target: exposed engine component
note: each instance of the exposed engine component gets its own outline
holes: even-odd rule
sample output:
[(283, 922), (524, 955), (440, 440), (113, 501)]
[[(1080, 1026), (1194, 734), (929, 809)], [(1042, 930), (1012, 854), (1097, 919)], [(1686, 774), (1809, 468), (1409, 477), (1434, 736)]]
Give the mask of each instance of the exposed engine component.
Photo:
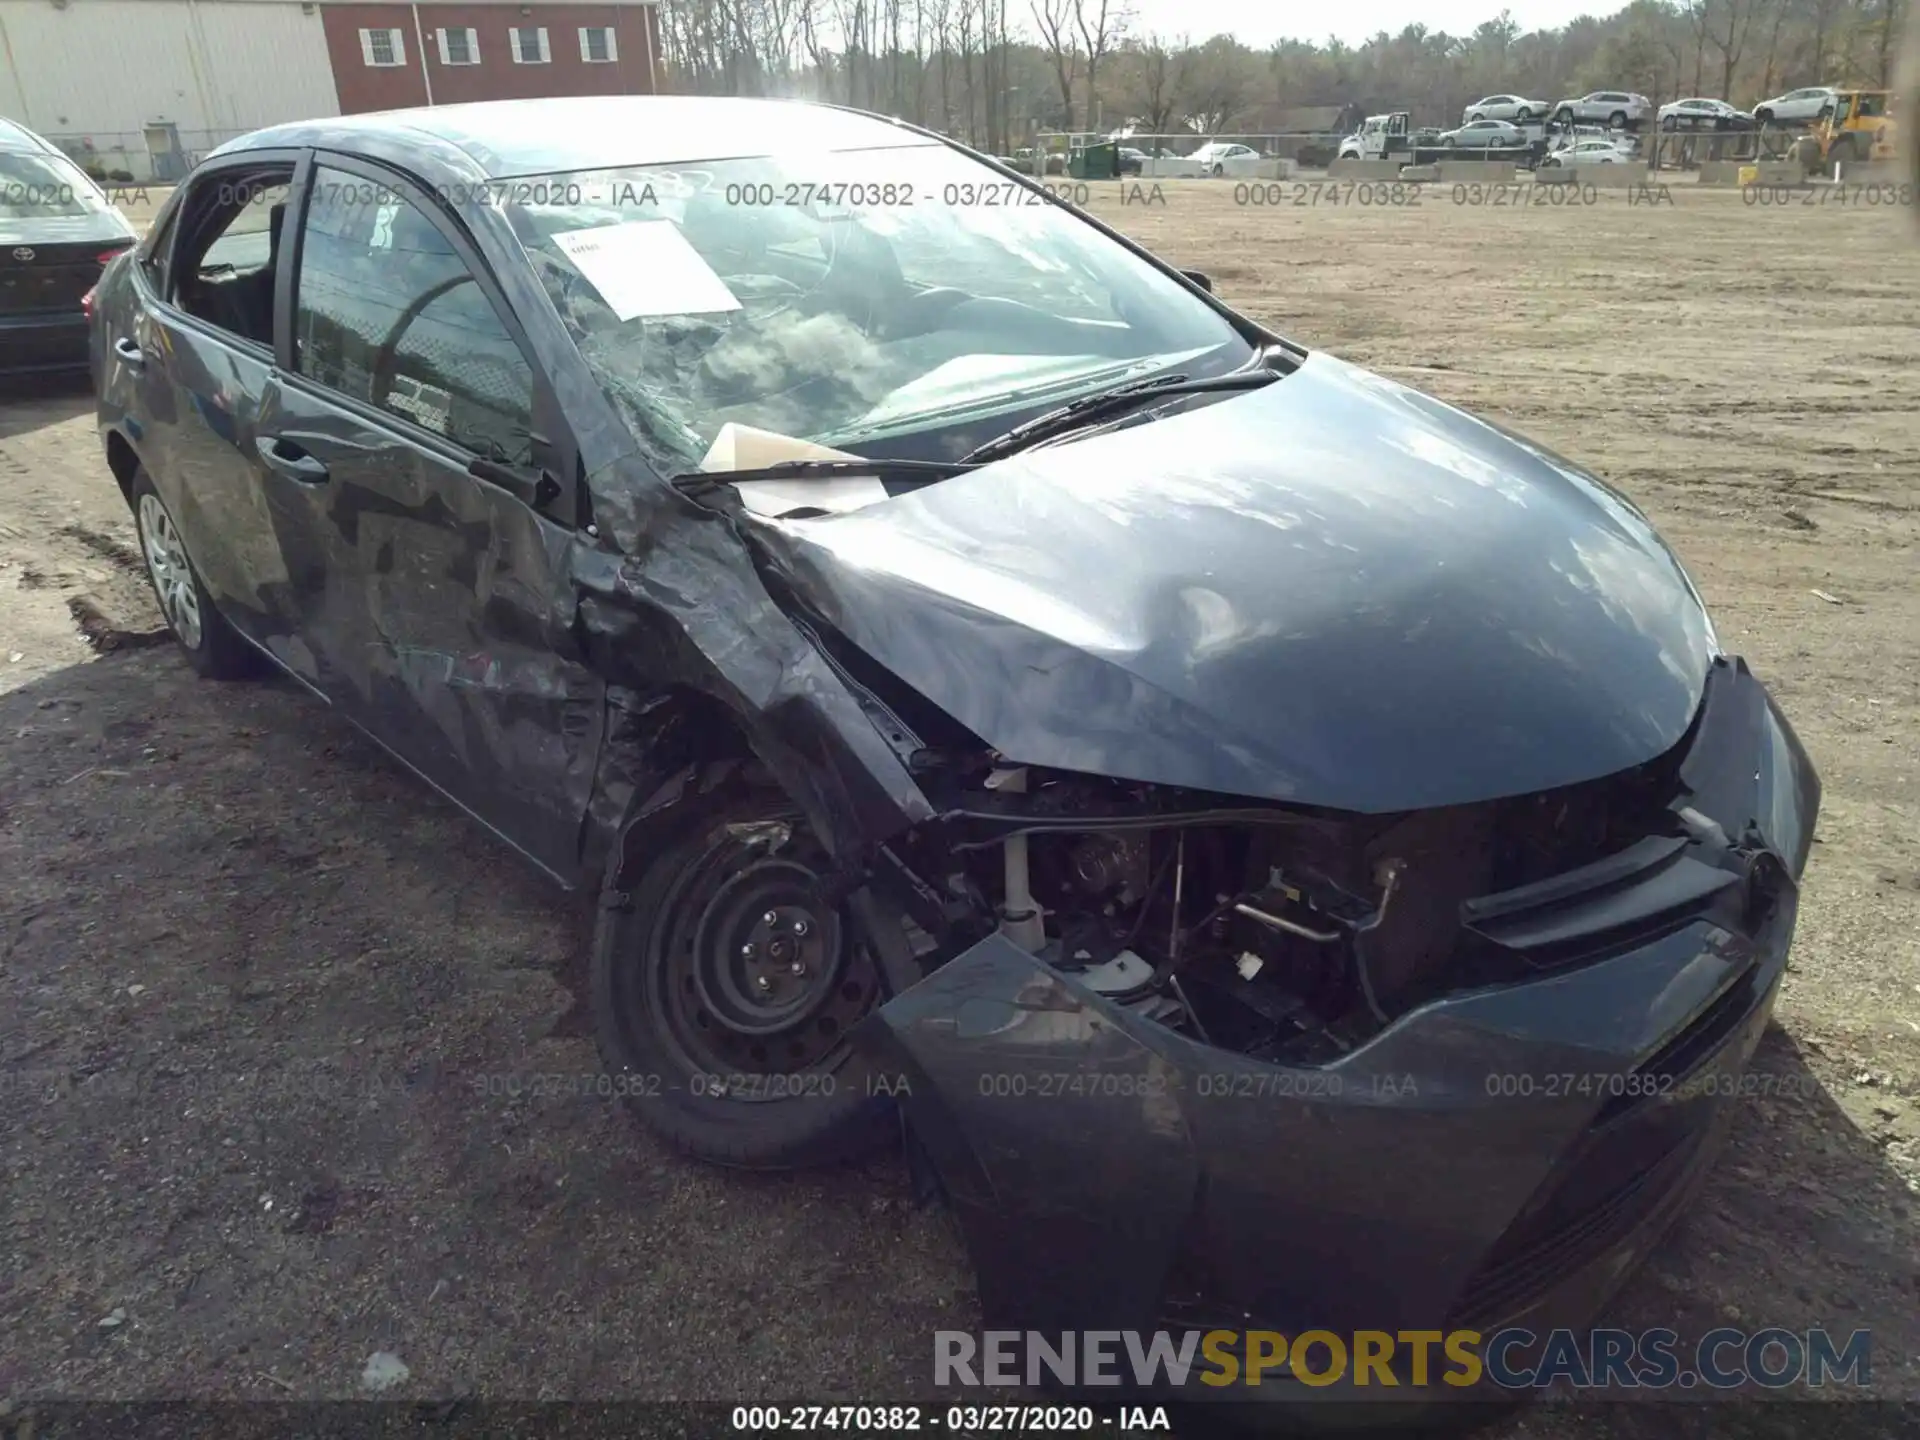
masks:
[(1086, 838), (1073, 846), (1071, 868), (1087, 894), (1102, 896), (1110, 894), (1118, 905), (1131, 905), (1140, 899), (1148, 885), (1148, 841), (1146, 835), (1102, 834)]

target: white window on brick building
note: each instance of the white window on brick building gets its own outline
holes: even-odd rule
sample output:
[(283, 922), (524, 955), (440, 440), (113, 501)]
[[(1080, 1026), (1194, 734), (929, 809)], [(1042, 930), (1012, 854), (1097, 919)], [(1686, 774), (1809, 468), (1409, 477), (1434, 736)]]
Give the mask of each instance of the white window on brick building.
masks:
[(514, 63), (520, 64), (544, 64), (550, 62), (550, 55), (547, 30), (543, 27), (515, 27), (510, 30)]
[(582, 27), (579, 31), (581, 58), (586, 63), (608, 63), (617, 61), (616, 31), (610, 27)]
[(480, 61), (476, 32), (473, 28), (462, 27), (458, 28), (442, 28), (437, 31), (438, 45), (442, 64), (450, 66), (478, 65)]
[(364, 63), (368, 66), (382, 68), (404, 65), (406, 61), (403, 33), (400, 29), (379, 28), (373, 29), (361, 28), (359, 34)]

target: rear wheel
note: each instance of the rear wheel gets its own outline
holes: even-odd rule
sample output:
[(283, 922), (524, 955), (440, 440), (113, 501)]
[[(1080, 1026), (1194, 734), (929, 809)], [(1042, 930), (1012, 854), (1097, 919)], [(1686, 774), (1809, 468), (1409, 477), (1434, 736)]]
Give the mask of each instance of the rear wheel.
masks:
[(676, 1147), (704, 1161), (743, 1168), (774, 1169), (826, 1164), (855, 1157), (886, 1141), (894, 1127), (891, 1101), (871, 1095), (866, 1066), (851, 1050), (847, 1034), (882, 998), (877, 967), (852, 918), (823, 893), (831, 861), (789, 800), (772, 787), (743, 785), (682, 802), (689, 810), (642, 877), (629, 909), (602, 909), (591, 961), (591, 991), (599, 1048), (641, 1121)]
[(1772, 123), (1774, 119), (1774, 113), (1771, 109), (1763, 107), (1755, 112), (1755, 119), (1759, 125), (1765, 126)]
[(136, 469), (129, 495), (148, 575), (167, 626), (194, 669), (207, 678), (236, 680), (259, 672), (259, 657), (218, 612), (188, 558), (177, 525), (147, 473), (141, 468)]
[(1555, 124), (1566, 124), (1571, 122), (1573, 118), (1573, 113), (1570, 107), (1563, 106), (1556, 111), (1553, 118)]
[(1530, 107), (1522, 106), (1517, 109), (1515, 116), (1516, 121), (1520, 123), (1528, 122), (1532, 117), (1532, 113)]
[(1608, 124), (1610, 128), (1618, 130), (1625, 129), (1627, 117), (1624, 111), (1615, 111), (1608, 116)]

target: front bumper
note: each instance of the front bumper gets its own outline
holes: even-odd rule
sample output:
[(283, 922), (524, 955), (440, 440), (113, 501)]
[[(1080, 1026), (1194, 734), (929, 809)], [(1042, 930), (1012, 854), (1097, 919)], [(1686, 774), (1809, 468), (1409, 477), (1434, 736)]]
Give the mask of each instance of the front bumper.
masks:
[[(1742, 663), (1718, 661), (1683, 764), (1685, 832), (1529, 888), (1462, 906), (1463, 932), (1512, 953), (1537, 972), (1525, 980), (1447, 996), (1404, 1014), (1362, 1047), (1321, 1069), (1279, 1069), (1187, 1039), (1108, 1002), (996, 935), (885, 1005), (856, 1037), (881, 1067), (905, 1078), (904, 1105), (967, 1234), (988, 1327), (1043, 1331), (1138, 1330), (1401, 1331), (1585, 1326), (1686, 1205), (1730, 1125), (1738, 1082), (1768, 1021), (1786, 961), (1820, 788), (1803, 748)], [(1305, 1398), (1302, 1386), (1270, 1383), (1235, 1400)], [(1189, 1383), (1187, 1398), (1227, 1398)]]

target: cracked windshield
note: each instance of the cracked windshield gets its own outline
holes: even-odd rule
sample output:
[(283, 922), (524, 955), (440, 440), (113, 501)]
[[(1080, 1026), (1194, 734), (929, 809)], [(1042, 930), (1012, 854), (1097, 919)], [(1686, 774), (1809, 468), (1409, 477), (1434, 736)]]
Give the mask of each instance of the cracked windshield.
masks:
[(1082, 221), (1070, 209), (942, 146), (928, 145), (788, 160), (766, 158), (549, 176), (514, 184), (531, 201), (511, 211), (518, 234), (581, 351), (657, 466), (680, 470), (696, 465), (728, 422), (821, 445), (852, 446), (931, 435), (1020, 407), (1056, 401), (1176, 365), (1189, 375), (1220, 373), (1246, 363), (1250, 346), (1204, 302)]

